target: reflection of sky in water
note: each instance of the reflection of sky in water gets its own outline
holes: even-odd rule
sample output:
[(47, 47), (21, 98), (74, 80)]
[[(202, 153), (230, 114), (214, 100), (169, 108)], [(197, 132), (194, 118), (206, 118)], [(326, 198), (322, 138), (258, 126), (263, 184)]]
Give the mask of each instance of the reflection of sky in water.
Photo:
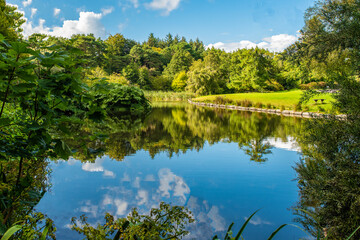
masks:
[[(185, 239), (210, 239), (215, 233), (222, 235), (231, 222), (235, 222), (235, 231), (244, 222), (250, 214), (261, 207), (261, 211), (251, 220), (243, 235), (249, 239), (267, 239), (274, 230), (283, 223), (291, 223), (292, 215), (288, 209), (297, 201), (297, 191), (296, 182), (292, 181), (296, 176), (292, 167), (299, 158), (298, 152), (278, 148), (274, 148), (265, 163), (250, 162), (249, 157), (240, 149), (236, 143), (219, 143), (211, 146), (207, 144), (199, 152), (189, 151), (169, 159), (165, 153), (157, 155), (153, 161), (147, 152), (139, 151), (135, 155), (126, 157), (123, 162), (118, 162), (105, 157), (97, 159), (95, 163), (82, 163), (76, 160), (62, 161), (52, 164), (53, 172), (51, 177), (52, 189), (44, 197), (36, 209), (45, 213), (54, 220), (58, 230), (57, 239), (81, 239), (80, 235), (68, 229), (71, 217), (86, 214), (89, 218), (89, 222), (94, 223), (102, 221), (105, 213), (109, 212), (118, 217), (125, 217), (133, 207), (138, 207), (141, 213), (147, 213), (150, 208), (158, 206), (159, 201), (170, 202), (175, 205), (185, 205), (190, 208), (197, 220), (195, 225), (189, 226), (192, 234)], [(286, 227), (280, 233), (277, 239), (298, 239), (306, 235), (293, 227)]]

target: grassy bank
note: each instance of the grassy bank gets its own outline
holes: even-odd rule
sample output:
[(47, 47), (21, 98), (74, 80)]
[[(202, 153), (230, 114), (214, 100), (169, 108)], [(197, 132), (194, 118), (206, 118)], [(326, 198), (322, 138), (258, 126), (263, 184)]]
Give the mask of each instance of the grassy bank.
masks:
[(194, 97), (195, 96), (193, 93), (181, 92), (177, 92), (153, 91), (144, 91), (145, 96), (148, 100), (152, 102), (157, 101), (185, 101)]
[[(248, 93), (230, 94), (214, 95), (204, 96), (193, 99), (193, 101), (204, 102), (208, 102), (222, 104), (226, 104), (244, 106), (248, 107), (269, 108), (273, 108), (287, 110), (305, 111), (312, 112), (332, 112), (332, 106), (331, 102), (334, 101), (333, 97), (329, 94), (322, 94), (317, 96), (313, 98), (307, 103), (300, 106), (298, 104), (299, 101), (303, 92), (302, 90), (293, 90), (291, 91), (285, 91), (269, 93)], [(313, 99), (325, 99), (323, 105), (319, 100), (316, 104)]]

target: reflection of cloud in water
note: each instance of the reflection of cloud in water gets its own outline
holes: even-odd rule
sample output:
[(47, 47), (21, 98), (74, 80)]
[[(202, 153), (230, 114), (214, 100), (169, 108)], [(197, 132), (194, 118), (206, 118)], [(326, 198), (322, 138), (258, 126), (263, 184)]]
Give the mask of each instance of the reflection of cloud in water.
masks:
[(93, 217), (97, 217), (98, 210), (98, 206), (96, 205), (91, 204), (91, 202), (92, 201), (88, 200), (84, 202), (84, 206), (81, 206), (79, 210), (80, 211), (87, 214), (91, 214), (92, 216)]
[(138, 205), (143, 205), (147, 203), (148, 203), (148, 192), (145, 190), (139, 190), (137, 196), (136, 195), (136, 200), (139, 200)]
[(202, 201), (195, 197), (191, 196), (188, 201), (186, 205), (191, 211), (196, 219), (195, 223), (189, 226), (190, 235), (186, 236), (185, 240), (186, 239), (212, 239), (215, 233), (222, 232), (226, 230), (226, 222), (224, 218), (220, 214), (218, 206), (211, 206), (211, 208), (206, 200)]
[[(259, 225), (272, 225), (272, 223), (264, 220), (259, 217), (256, 216), (252, 218), (249, 222), (251, 224), (256, 226)], [(244, 217), (245, 222), (248, 218), (249, 217)]]
[(184, 204), (186, 202), (186, 198), (185, 194), (189, 194), (190, 193), (190, 189), (186, 183), (184, 182), (183, 178), (176, 175), (169, 169), (161, 169), (158, 173), (158, 175), (160, 179), (160, 185), (158, 191), (161, 195), (161, 196), (169, 198), (170, 196), (170, 191), (172, 191), (175, 193), (172, 195), (180, 197), (183, 201)]
[(123, 182), (130, 182), (130, 176), (126, 173), (124, 173), (124, 175), (122, 179), (120, 180)]
[(225, 220), (224, 218), (220, 216), (219, 209), (218, 207), (214, 206), (213, 206), (210, 211), (207, 215), (211, 220), (212, 220), (211, 225), (215, 230), (216, 232), (220, 231), (218, 232), (224, 231), (226, 226), (225, 225)]
[(126, 214), (127, 214), (128, 203), (126, 201), (118, 199), (116, 199), (115, 198), (114, 203), (117, 209), (116, 211), (116, 215), (118, 216), (122, 216)]
[[(117, 217), (125, 217), (133, 207), (138, 207), (139, 213), (143, 214), (147, 214), (151, 208), (158, 207), (160, 202), (164, 200), (169, 201), (174, 205), (184, 205), (190, 209), (195, 219), (195, 223), (189, 225), (190, 235), (185, 237), (185, 239), (211, 239), (214, 235), (214, 231), (216, 234), (223, 233), (226, 229), (226, 224), (225, 220), (220, 214), (218, 206), (209, 206), (208, 202), (189, 195), (191, 190), (183, 178), (177, 175), (169, 169), (165, 168), (159, 170), (157, 176), (150, 174), (149, 175), (138, 173), (135, 176), (129, 173), (125, 173), (120, 179), (118, 186), (112, 186), (102, 187), (98, 190), (102, 196), (97, 206), (88, 201), (80, 203), (83, 205), (77, 210), (90, 215), (89, 217), (99, 219), (92, 219), (92, 221), (99, 221), (107, 211)], [(102, 162), (96, 162), (96, 165), (85, 165), (85, 169), (99, 170), (102, 166)]]
[(286, 141), (281, 140), (283, 139), (277, 138), (267, 138), (266, 141), (268, 143), (272, 146), (273, 146), (279, 149), (284, 149), (289, 151), (293, 151), (300, 152), (301, 150), (301, 149), (296, 141), (296, 139), (292, 137), (288, 137)]
[(155, 182), (155, 178), (154, 175), (150, 174), (148, 176), (147, 174), (144, 180), (144, 181), (151, 182)]
[[(110, 186), (102, 187), (98, 190), (102, 195), (98, 208), (91, 208), (88, 204), (79, 208), (83, 213), (91, 213), (92, 217), (104, 215), (105, 212), (109, 212), (118, 217), (124, 217), (129, 213), (131, 208), (139, 207), (139, 212), (144, 214), (148, 212), (151, 208), (158, 207), (160, 202), (166, 199), (169, 199), (173, 205), (182, 205), (186, 202), (190, 189), (182, 177), (177, 176), (170, 169), (160, 169), (157, 177), (151, 174), (146, 175), (138, 172), (135, 176), (129, 173), (124, 173), (119, 182), (119, 186)], [(91, 172), (103, 172), (110, 175), (112, 174), (107, 172), (102, 165), (102, 161), (101, 159), (92, 164), (87, 163), (82, 165), (83, 170)], [(97, 210), (99, 214), (95, 214)]]
[[(105, 177), (109, 177), (114, 178), (116, 177), (115, 173), (109, 170), (104, 169), (104, 168), (102, 165), (104, 161), (104, 158), (96, 158), (95, 162), (93, 163), (90, 162), (82, 163), (82, 170), (89, 172), (101, 172), (105, 173), (102, 175)], [(69, 164), (71, 164), (70, 162)]]
[(140, 177), (136, 177), (134, 182), (133, 183), (133, 187), (136, 188), (140, 188)]

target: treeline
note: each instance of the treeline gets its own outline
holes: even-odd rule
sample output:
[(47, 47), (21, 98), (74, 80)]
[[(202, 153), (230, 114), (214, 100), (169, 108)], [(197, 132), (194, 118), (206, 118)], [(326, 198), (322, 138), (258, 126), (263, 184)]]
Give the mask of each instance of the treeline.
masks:
[[(333, 77), (329, 71), (329, 65), (307, 55), (301, 44), (297, 43), (291, 46), (282, 53), (273, 53), (263, 49), (240, 49), (230, 53), (217, 49), (206, 49), (203, 43), (199, 39), (186, 41), (185, 37), (173, 36), (169, 33), (164, 39), (157, 38), (151, 33), (146, 41), (141, 43), (126, 38), (118, 33), (103, 40), (92, 35), (73, 35), (70, 39), (39, 34), (34, 34), (27, 40), (44, 46), (57, 45), (71, 51), (73, 58), (82, 60), (81, 66), (86, 68), (86, 77), (91, 85), (99, 79), (104, 78), (111, 82), (137, 86), (144, 90), (188, 92), (200, 95), (256, 91), (276, 91), (296, 88), (309, 89), (326, 87), (334, 83)], [(329, 56), (328, 62), (336, 62), (333, 56)]]

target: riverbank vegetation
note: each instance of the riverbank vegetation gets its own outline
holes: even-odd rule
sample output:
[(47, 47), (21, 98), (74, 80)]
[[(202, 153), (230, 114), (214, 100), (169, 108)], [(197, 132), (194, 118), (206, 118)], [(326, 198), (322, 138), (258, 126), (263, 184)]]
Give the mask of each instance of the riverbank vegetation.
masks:
[[(248, 107), (252, 107), (273, 109), (292, 110), (296, 111), (319, 112), (329, 112), (335, 113), (336, 111), (333, 107), (332, 103), (336, 100), (329, 94), (323, 93), (312, 97), (307, 102), (303, 104), (299, 104), (299, 102), (302, 98), (304, 92), (300, 90), (293, 90), (291, 91), (283, 91), (268, 93), (245, 93), (217, 95), (212, 95), (194, 98), (193, 101), (200, 102), (208, 102), (217, 104), (234, 105)], [(314, 99), (319, 99), (315, 103)]]

